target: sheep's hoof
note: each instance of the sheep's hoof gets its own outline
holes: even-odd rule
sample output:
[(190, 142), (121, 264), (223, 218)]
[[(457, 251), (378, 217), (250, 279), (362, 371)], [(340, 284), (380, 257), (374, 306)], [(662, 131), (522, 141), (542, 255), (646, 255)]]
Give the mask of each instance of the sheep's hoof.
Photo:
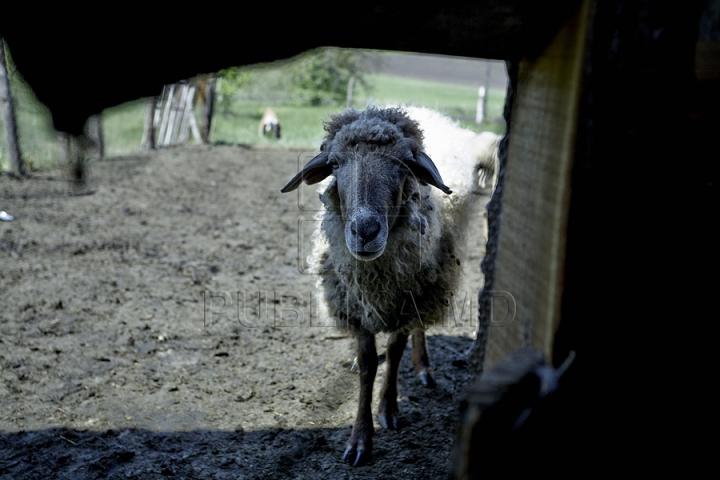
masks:
[(353, 467), (358, 466), (368, 461), (371, 455), (372, 449), (372, 437), (366, 433), (356, 433), (356, 429), (354, 429), (342, 458), (344, 462), (351, 464)]
[(382, 427), (386, 429), (397, 430), (398, 428), (398, 418), (399, 410), (397, 404), (397, 399), (393, 400), (393, 397), (389, 397), (382, 395), (380, 402), (378, 416), (378, 420)]
[(382, 413), (378, 415), (378, 420), (382, 427), (386, 429), (394, 430), (398, 430), (398, 416), (394, 413)]
[(434, 378), (430, 372), (426, 371), (423, 371), (418, 374), (418, 377), (422, 385), (427, 388), (435, 388), (437, 384)]

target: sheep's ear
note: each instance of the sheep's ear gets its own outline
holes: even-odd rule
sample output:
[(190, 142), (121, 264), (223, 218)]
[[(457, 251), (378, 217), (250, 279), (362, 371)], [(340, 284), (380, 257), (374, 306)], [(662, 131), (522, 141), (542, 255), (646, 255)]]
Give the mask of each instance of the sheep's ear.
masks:
[(452, 192), (444, 183), (435, 165), (428, 155), (423, 152), (418, 152), (415, 156), (413, 162), (408, 162), (408, 166), (413, 174), (416, 178), (439, 189), (447, 194), (451, 194)]
[(286, 193), (294, 190), (298, 188), (303, 180), (308, 186), (317, 183), (323, 180), (333, 173), (332, 165), (328, 164), (328, 155), (326, 152), (322, 152), (307, 163), (300, 172), (295, 175), (281, 190), (282, 193)]

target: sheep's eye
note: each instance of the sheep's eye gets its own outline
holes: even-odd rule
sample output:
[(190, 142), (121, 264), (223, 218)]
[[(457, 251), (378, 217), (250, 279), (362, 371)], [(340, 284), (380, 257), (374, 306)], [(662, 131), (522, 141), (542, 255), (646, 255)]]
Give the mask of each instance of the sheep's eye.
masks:
[(339, 169), (339, 163), (337, 157), (333, 157), (335, 156), (328, 158), (327, 164), (331, 165), (333, 169), (334, 170), (336, 170), (338, 167)]

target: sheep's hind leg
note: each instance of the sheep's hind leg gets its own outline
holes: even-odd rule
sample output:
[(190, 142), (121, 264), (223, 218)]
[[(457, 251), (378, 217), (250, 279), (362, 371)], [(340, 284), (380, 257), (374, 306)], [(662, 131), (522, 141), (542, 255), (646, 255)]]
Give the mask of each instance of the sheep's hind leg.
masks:
[(388, 366), (380, 397), (379, 414), (379, 421), (384, 428), (397, 429), (398, 425), (398, 415), (399, 411), (397, 401), (398, 392), (397, 387), (398, 373), (399, 367), (408, 339), (408, 335), (400, 332), (395, 332), (390, 335), (387, 345), (386, 357)]
[(425, 332), (422, 330), (417, 329), (412, 332), (412, 359), (416, 375), (424, 386), (428, 388), (435, 388), (436, 382), (433, 376), (430, 364), (427, 350)]
[(343, 456), (343, 460), (356, 466), (364, 462), (370, 457), (372, 450), (372, 439), (374, 431), (371, 408), (373, 385), (378, 366), (378, 359), (374, 335), (365, 330), (357, 334), (357, 353), (359, 372), (359, 384), (360, 388), (358, 410), (352, 433)]

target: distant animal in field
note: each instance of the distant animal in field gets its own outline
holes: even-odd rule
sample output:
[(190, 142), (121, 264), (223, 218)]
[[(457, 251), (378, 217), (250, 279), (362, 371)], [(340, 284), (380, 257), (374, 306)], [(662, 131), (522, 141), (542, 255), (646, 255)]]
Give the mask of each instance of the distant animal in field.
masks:
[(258, 133), (260, 137), (269, 137), (277, 139), (281, 139), (281, 127), (277, 115), (271, 108), (267, 108), (264, 113), (260, 121), (258, 129)]
[(447, 117), (428, 109), (372, 108), (362, 111), (350, 109), (333, 116), (325, 125), (326, 134), (318, 154), (282, 188), (282, 192), (294, 191), (301, 183), (314, 184), (333, 176), (320, 198), (325, 207), (315, 237), (314, 257), (327, 313), (356, 337), (360, 392), (357, 416), (343, 459), (357, 466), (371, 455), (374, 430), (371, 409), (373, 383), (378, 367), (375, 334), (389, 331), (386, 355), (388, 370), (380, 396), (379, 421), (384, 428), (396, 429), (398, 424), (398, 370), (408, 339), (412, 336), (412, 359), (416, 374), (423, 385), (432, 388), (435, 384), (426, 346), (425, 328), (434, 324), (441, 324), (452, 296), (459, 285), (467, 225), (474, 213), (479, 213), (480, 200), (493, 183), (498, 136), (478, 139), (475, 133), (459, 127)]

